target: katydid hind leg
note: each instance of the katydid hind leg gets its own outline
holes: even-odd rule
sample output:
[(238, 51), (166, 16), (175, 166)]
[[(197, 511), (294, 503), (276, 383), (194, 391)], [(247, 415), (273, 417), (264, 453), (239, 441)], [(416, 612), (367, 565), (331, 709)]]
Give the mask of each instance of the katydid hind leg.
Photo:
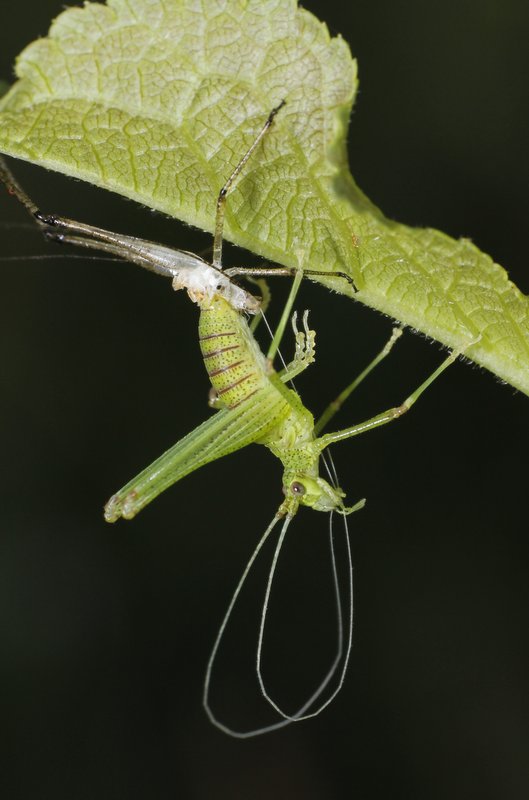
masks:
[(149, 503), (165, 490), (187, 475), (205, 465), (256, 441), (265, 434), (271, 418), (265, 414), (259, 414), (258, 394), (254, 403), (246, 403), (231, 409), (223, 408), (180, 440), (110, 498), (105, 507), (105, 520), (112, 523), (120, 518), (131, 519)]

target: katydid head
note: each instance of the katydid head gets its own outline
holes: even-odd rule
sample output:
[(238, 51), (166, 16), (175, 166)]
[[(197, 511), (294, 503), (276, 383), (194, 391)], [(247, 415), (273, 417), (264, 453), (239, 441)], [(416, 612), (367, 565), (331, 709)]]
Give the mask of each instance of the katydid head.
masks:
[(343, 500), (345, 493), (338, 487), (334, 487), (321, 477), (302, 474), (286, 473), (283, 489), (286, 498), (282, 506), (285, 513), (294, 514), (300, 504), (318, 511), (328, 512), (333, 511), (346, 515), (360, 509), (365, 504), (365, 500), (360, 501), (352, 507), (345, 507)]

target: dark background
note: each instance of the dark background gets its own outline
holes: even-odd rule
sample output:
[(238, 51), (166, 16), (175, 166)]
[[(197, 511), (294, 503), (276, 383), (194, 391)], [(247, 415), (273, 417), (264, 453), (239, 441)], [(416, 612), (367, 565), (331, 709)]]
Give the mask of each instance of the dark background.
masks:
[[(367, 508), (350, 519), (355, 569), (355, 640), (345, 689), (321, 718), (248, 742), (230, 740), (209, 725), (200, 707), (203, 670), (223, 609), (250, 553), (280, 501), (280, 466), (264, 448), (249, 448), (186, 478), (131, 523), (104, 524), (101, 505), (123, 482), (205, 418), (208, 385), (196, 342), (196, 309), (166, 283), (127, 265), (65, 259), (3, 263), (0, 299), (1, 350), (0, 665), (1, 727), (0, 758), (6, 798), (154, 798), (418, 798), (526, 798), (529, 791), (529, 686), (527, 472), (529, 398), (466, 364), (452, 367), (402, 422), (335, 448), (335, 460), (350, 501), (366, 495)], [(527, 252), (529, 4), (523, 0), (488, 0), (336, 3), (312, 1), (304, 4), (349, 41), (360, 63), (361, 88), (349, 134), (351, 169), (362, 189), (392, 218), (470, 237), (504, 266), (523, 291), (529, 291)], [(330, 598), (324, 515), (302, 510), (292, 526), (274, 596), (269, 642), (270, 682), (292, 704), (322, 669), (332, 648), (333, 615)], [(298, 305), (310, 308), (318, 336), (318, 361), (297, 383), (305, 402), (315, 413), (371, 358), (390, 333), (390, 321), (359, 305), (306, 284)], [(211, 239), (114, 196), (35, 168), (17, 164), (17, 173), (42, 206), (77, 218), (199, 251)], [(442, 359), (439, 347), (409, 333), (336, 421), (342, 427), (401, 401)], [(218, 674), (225, 691), (218, 703), (232, 723), (251, 726), (261, 721), (259, 701), (253, 699), (252, 647), (263, 574), (258, 572), (245, 597)], [(0, 77), (10, 78), (13, 58), (36, 35), (44, 35), (61, 5), (55, 0), (22, 0), (10, 5), (0, 32)], [(32, 230), (1, 227), (2, 254), (50, 252)], [(16, 205), (0, 195), (1, 220), (27, 221)], [(276, 309), (285, 288), (275, 284)], [(240, 262), (243, 255), (231, 248), (229, 259)]]

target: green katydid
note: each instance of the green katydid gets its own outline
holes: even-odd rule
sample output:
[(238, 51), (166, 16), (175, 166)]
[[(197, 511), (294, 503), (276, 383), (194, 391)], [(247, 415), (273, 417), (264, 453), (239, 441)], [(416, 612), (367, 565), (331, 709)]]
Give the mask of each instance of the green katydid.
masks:
[[(207, 263), (195, 255), (131, 237), (113, 233), (64, 218), (43, 214), (18, 184), (6, 166), (0, 161), (0, 178), (35, 218), (48, 237), (113, 254), (172, 279), (174, 288), (185, 288), (200, 308), (199, 337), (204, 362), (217, 400), (218, 412), (185, 437), (111, 497), (105, 508), (105, 520), (131, 519), (165, 489), (201, 466), (255, 442), (266, 446), (282, 461), (284, 499), (249, 561), (225, 615), (208, 664), (204, 689), (204, 705), (212, 722), (229, 734), (242, 737), (260, 733), (314, 716), (327, 706), (342, 686), (350, 652), (352, 616), (350, 612), (347, 640), (344, 647), (339, 593), (337, 597), (339, 641), (337, 656), (315, 693), (294, 713), (286, 714), (270, 696), (261, 675), (261, 654), (267, 605), (278, 556), (289, 525), (300, 505), (345, 516), (365, 505), (363, 500), (347, 508), (343, 491), (319, 475), (320, 456), (329, 445), (383, 425), (403, 415), (458, 354), (453, 352), (403, 403), (364, 422), (333, 433), (321, 434), (324, 425), (331, 419), (338, 407), (389, 351), (401, 331), (396, 329), (387, 345), (356, 380), (347, 387), (316, 423), (296, 392), (285, 385), (314, 361), (315, 333), (308, 328), (306, 312), (303, 318), (303, 331), (298, 330), (293, 316), (296, 347), (293, 360), (278, 373), (271, 365), (289, 319), (294, 299), (302, 277), (314, 273), (300, 264), (277, 331), (266, 357), (261, 351), (242, 312), (257, 313), (260, 301), (232, 281), (233, 275), (293, 275), (293, 270), (277, 268), (222, 270), (221, 258), (224, 211), (227, 194), (275, 118), (280, 106), (273, 110), (218, 196), (212, 264)], [(248, 732), (236, 732), (219, 721), (210, 708), (209, 693), (211, 673), (220, 641), (245, 578), (266, 540), (279, 520), (283, 522), (266, 589), (257, 647), (257, 676), (263, 696), (280, 716), (280, 722)], [(317, 708), (313, 709), (342, 661), (336, 687)], [(337, 272), (335, 277), (351, 279)]]

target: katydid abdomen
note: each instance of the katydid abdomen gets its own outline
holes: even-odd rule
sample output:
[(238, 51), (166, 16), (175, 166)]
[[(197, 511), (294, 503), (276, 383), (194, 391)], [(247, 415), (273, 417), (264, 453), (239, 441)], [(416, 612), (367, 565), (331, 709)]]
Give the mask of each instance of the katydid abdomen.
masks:
[(245, 336), (245, 321), (230, 305), (219, 296), (215, 296), (210, 303), (206, 304), (201, 310), (199, 326), (199, 340), (205, 366), (213, 388), (222, 405), (232, 410), (267, 386), (271, 370), (249, 330)]

